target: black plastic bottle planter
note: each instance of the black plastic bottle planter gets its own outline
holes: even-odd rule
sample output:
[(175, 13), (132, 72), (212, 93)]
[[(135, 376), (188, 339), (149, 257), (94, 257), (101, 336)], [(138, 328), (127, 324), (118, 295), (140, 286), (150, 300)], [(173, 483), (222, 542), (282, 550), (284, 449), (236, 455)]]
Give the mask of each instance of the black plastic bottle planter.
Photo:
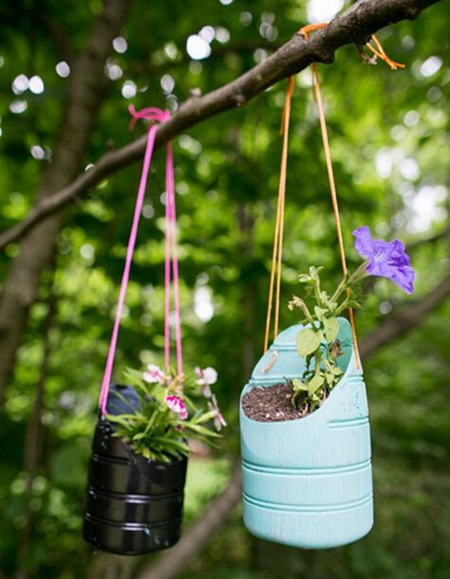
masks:
[[(184, 489), (187, 465), (187, 458), (178, 461), (168, 462), (150, 461), (135, 452), (119, 438), (113, 436), (113, 426), (104, 417), (100, 417), (96, 426), (89, 466), (87, 495), (83, 531), (83, 536), (86, 541), (101, 550), (122, 555), (137, 555), (160, 550), (174, 545), (180, 537), (183, 512)], [(135, 390), (129, 386), (118, 386), (112, 385), (108, 397), (107, 411), (112, 414), (130, 412), (130, 407), (138, 407), (139, 403)]]

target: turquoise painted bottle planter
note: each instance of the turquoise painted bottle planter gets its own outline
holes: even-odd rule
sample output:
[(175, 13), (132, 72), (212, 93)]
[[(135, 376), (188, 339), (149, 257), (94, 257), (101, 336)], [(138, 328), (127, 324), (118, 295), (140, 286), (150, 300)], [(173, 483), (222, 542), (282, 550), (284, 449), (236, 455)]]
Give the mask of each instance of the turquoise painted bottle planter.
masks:
[[(320, 409), (302, 419), (278, 422), (259, 422), (247, 417), (240, 406), (241, 450), (242, 454), (244, 523), (251, 533), (261, 538), (297, 547), (316, 549), (335, 547), (356, 541), (368, 533), (373, 524), (373, 504), (370, 435), (367, 398), (362, 372), (356, 365), (352, 342), (350, 324), (341, 317), (339, 337), (343, 354), (337, 360), (345, 373)], [(266, 387), (300, 377), (306, 364), (296, 351), (295, 338), (302, 325), (294, 325), (280, 333), (270, 348), (256, 365), (249, 383), (244, 387), (241, 398), (253, 387)], [(265, 371), (275, 352), (277, 356), (274, 363)]]

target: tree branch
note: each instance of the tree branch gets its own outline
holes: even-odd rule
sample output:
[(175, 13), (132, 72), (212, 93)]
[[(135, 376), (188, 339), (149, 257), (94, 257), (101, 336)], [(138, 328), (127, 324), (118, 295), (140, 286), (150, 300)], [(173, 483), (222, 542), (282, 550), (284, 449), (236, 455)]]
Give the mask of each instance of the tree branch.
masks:
[(239, 460), (235, 466), (229, 484), (225, 490), (214, 499), (199, 518), (183, 534), (176, 546), (160, 555), (156, 561), (144, 566), (137, 575), (137, 579), (171, 579), (183, 572), (190, 561), (201, 552), (212, 536), (218, 532), (227, 521), (234, 508), (240, 500), (242, 482), (241, 465)]
[(359, 347), (360, 352), (362, 359), (367, 359), (378, 350), (399, 337), (403, 337), (405, 333), (419, 326), (424, 320), (426, 316), (450, 297), (450, 273), (427, 294), (420, 299), (411, 302), (399, 310), (395, 310), (391, 315), (385, 317), (382, 323), (375, 329), (364, 337)]
[[(337, 49), (348, 44), (354, 44), (359, 48), (363, 46), (369, 37), (381, 28), (399, 21), (417, 18), (423, 10), (442, 0), (359, 0), (345, 12), (331, 22), (328, 27), (319, 31), (307, 41), (298, 33), (266, 60), (232, 82), (201, 97), (193, 97), (184, 104), (171, 119), (159, 128), (155, 145), (156, 149), (184, 131), (210, 118), (230, 109), (243, 106), (258, 95), (281, 80), (299, 72), (313, 62), (332, 63)], [(35, 225), (45, 218), (61, 210), (71, 202), (110, 175), (142, 157), (144, 151), (146, 136), (142, 136), (131, 144), (105, 155), (88, 171), (77, 178), (69, 184), (41, 200), (25, 219), (0, 235), (0, 249), (21, 237)]]

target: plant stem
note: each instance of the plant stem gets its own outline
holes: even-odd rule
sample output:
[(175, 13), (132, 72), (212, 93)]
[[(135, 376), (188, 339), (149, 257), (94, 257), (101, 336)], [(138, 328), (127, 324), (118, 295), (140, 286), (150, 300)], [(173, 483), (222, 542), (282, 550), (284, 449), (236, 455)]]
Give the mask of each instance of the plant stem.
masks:
[(347, 285), (348, 280), (348, 276), (344, 276), (335, 291), (331, 298), (330, 302), (336, 302), (341, 294), (345, 289)]
[(320, 374), (320, 367), (322, 360), (322, 354), (320, 350), (320, 348), (317, 349), (315, 356), (316, 360), (315, 367), (315, 374), (316, 376)]
[(367, 267), (370, 261), (366, 260), (365, 261), (349, 276), (348, 281), (348, 285), (352, 285), (359, 281), (368, 275), (367, 272)]
[[(336, 302), (343, 291), (352, 286), (360, 280), (367, 276), (367, 270), (368, 260), (366, 260), (350, 275), (346, 274), (340, 282), (331, 299), (331, 302)], [(336, 313), (339, 313), (346, 309), (346, 304), (347, 300), (345, 300), (338, 308)]]
[(316, 298), (317, 304), (319, 304), (322, 306), (323, 306), (321, 298), (320, 283), (320, 279), (317, 272), (315, 279), (314, 277), (314, 290)]

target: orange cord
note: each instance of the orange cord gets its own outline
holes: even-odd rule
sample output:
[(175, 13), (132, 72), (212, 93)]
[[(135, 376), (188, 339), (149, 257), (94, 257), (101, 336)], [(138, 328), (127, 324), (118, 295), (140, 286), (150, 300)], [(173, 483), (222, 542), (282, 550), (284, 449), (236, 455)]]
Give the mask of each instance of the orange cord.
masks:
[(375, 47), (372, 46), (370, 42), (371, 41), (367, 42), (365, 46), (371, 51), (379, 58), (388, 64), (392, 70), (396, 70), (399, 68), (405, 68), (406, 64), (399, 63), (390, 59), (385, 52), (381, 44), (378, 40), (375, 35), (371, 35), (371, 39), (375, 43)]
[(305, 37), (305, 39), (309, 39), (309, 34), (314, 31), (328, 27), (328, 23), (319, 23), (317, 24), (312, 24), (306, 25), (299, 30), (299, 33)]
[[(331, 155), (323, 102), (317, 70), (317, 66), (314, 62), (311, 66), (312, 70), (314, 85), (314, 93), (318, 108), (323, 143), (330, 189), (338, 239), (339, 250), (341, 259), (343, 274), (347, 275), (347, 269), (342, 232), (340, 220), (337, 196), (332, 165)], [(375, 35), (372, 35), (370, 41), (366, 43), (366, 47), (371, 51), (379, 58), (388, 64), (393, 71), (406, 66), (404, 64), (398, 63), (389, 58)], [(350, 307), (349, 314), (357, 368), (361, 368), (361, 362), (358, 349), (354, 315), (354, 311)], [(314, 24), (303, 26), (299, 31), (307, 40), (310, 32), (327, 27), (326, 23)], [(372, 40), (375, 46), (371, 45)]]
[(317, 105), (322, 136), (328, 177), (332, 201), (333, 211), (337, 229), (338, 245), (340, 254), (343, 273), (347, 275), (347, 269), (344, 246), (336, 188), (332, 163), (330, 148), (323, 101), (316, 64), (314, 62), (311, 66), (313, 77), (314, 94)]
[[(397, 62), (391, 59), (386, 53), (383, 48), (381, 44), (378, 40), (375, 35), (371, 35), (370, 39), (365, 45), (368, 50), (369, 50), (379, 58), (388, 64), (392, 70), (396, 70), (399, 68), (405, 68), (406, 65)], [(303, 27), (299, 30), (299, 33), (304, 36), (305, 40), (309, 38), (309, 34), (314, 31), (328, 27), (328, 23), (320, 23), (318, 24), (310, 24)], [(371, 45), (372, 40), (375, 46)]]
[[(314, 62), (311, 66), (314, 84), (314, 94), (318, 109), (323, 144), (326, 164), (331, 196), (333, 210), (336, 226), (337, 235), (343, 275), (347, 275), (348, 270), (347, 268), (341, 222), (340, 218), (338, 201), (332, 162), (328, 133), (325, 115), (324, 106), (316, 64)], [(354, 316), (354, 311), (350, 307), (349, 312), (350, 323), (357, 367), (359, 369), (361, 365), (357, 340)], [(347, 297), (350, 292), (347, 291)]]
[[(289, 77), (285, 103), (282, 114), (281, 131), (283, 138), (275, 230), (269, 287), (268, 303), (264, 343), (264, 353), (268, 349), (272, 311), (275, 292), (274, 340), (278, 334), (283, 240), (283, 232), (287, 169), (289, 129), (292, 96), (294, 88), (294, 76)], [(347, 269), (337, 196), (332, 164), (329, 141), (325, 117), (323, 101), (316, 64), (311, 65), (314, 82), (314, 93), (318, 108), (323, 143), (334, 216), (336, 224), (339, 249), (343, 273), (347, 275)], [(366, 45), (376, 56), (384, 61), (394, 70), (406, 66), (390, 59), (387, 55), (376, 37), (372, 34), (371, 39), (375, 43), (375, 47), (371, 45), (369, 41)], [(353, 310), (349, 308), (349, 315), (357, 367), (360, 368), (361, 364), (358, 350)], [(328, 23), (305, 25), (299, 31), (307, 40), (310, 32), (328, 27)], [(268, 366), (269, 367), (275, 362), (273, 357)]]
[(278, 351), (274, 351), (270, 360), (267, 365), (263, 368), (263, 369), (264, 374), (266, 372), (272, 367), (276, 360), (278, 356)]
[[(311, 67), (313, 79), (313, 84), (314, 96), (317, 104), (326, 164), (334, 217), (336, 226), (339, 250), (343, 275), (347, 275), (348, 270), (346, 262), (345, 252), (336, 187), (335, 182), (327, 127), (323, 100), (316, 63), (312, 63)], [(353, 309), (349, 308), (349, 317), (352, 335), (352, 339), (355, 353), (356, 367), (361, 369), (361, 363), (357, 341), (354, 313)], [(317, 25), (309, 25), (299, 31), (307, 38), (307, 34)], [(321, 29), (327, 25), (318, 25)]]
[(281, 278), (281, 272), (283, 241), (283, 231), (285, 200), (287, 169), (289, 128), (291, 106), (291, 100), (294, 88), (294, 77), (289, 77), (285, 103), (282, 116), (282, 125), (281, 130), (283, 137), (280, 174), (278, 192), (277, 210), (273, 249), (271, 270), (269, 286), (268, 307), (267, 312), (264, 345), (264, 353), (268, 348), (274, 292), (275, 288), (274, 338), (275, 339), (278, 333)]

